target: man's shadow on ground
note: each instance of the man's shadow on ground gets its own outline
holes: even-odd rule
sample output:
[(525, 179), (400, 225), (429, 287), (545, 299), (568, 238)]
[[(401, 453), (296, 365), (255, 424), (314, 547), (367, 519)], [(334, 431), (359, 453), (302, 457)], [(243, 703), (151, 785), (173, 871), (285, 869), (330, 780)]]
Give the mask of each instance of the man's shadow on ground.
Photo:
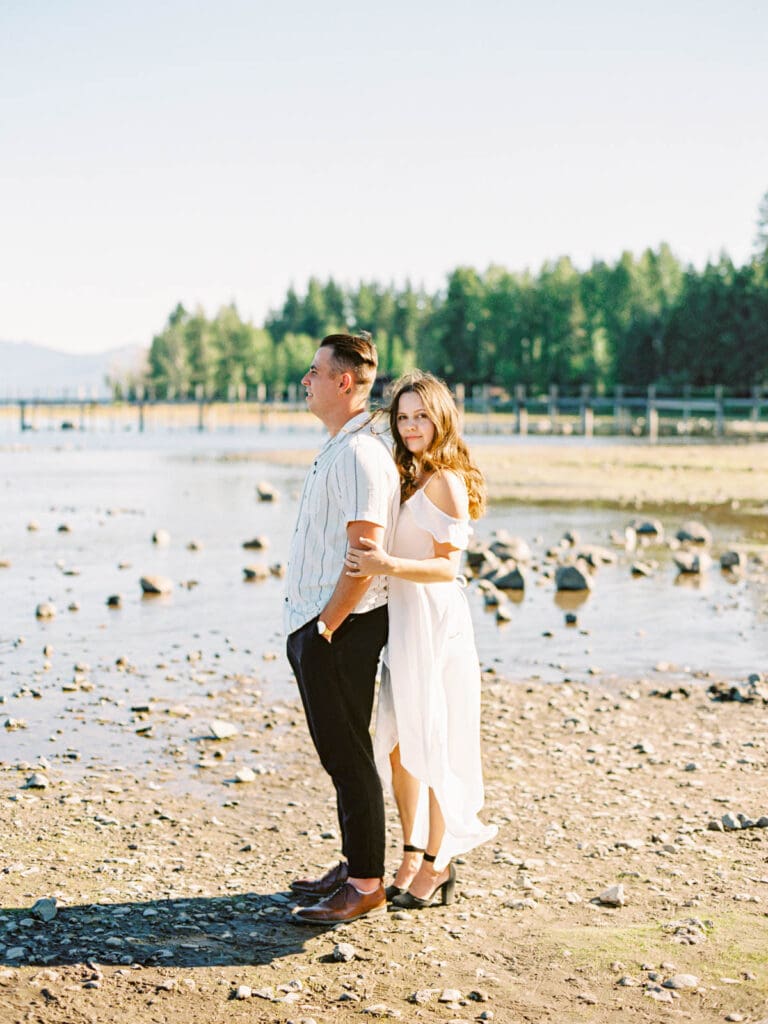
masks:
[(140, 902), (59, 906), (55, 917), (46, 923), (28, 908), (0, 908), (0, 932), (5, 948), (0, 945), (0, 964), (14, 967), (63, 965), (93, 962), (121, 966), (135, 964), (174, 967), (264, 965), (282, 957), (302, 951), (307, 940), (332, 926), (302, 925), (291, 920), (292, 897), (285, 893), (260, 894), (250, 893), (227, 897), (181, 898)]

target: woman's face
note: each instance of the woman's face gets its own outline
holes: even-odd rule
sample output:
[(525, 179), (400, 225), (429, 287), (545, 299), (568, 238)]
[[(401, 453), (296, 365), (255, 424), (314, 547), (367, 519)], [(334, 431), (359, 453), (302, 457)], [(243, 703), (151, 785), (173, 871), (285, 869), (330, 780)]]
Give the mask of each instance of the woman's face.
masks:
[(396, 424), (397, 430), (404, 446), (414, 456), (419, 457), (428, 450), (435, 436), (435, 427), (423, 406), (421, 397), (414, 391), (407, 391), (400, 396), (397, 409)]

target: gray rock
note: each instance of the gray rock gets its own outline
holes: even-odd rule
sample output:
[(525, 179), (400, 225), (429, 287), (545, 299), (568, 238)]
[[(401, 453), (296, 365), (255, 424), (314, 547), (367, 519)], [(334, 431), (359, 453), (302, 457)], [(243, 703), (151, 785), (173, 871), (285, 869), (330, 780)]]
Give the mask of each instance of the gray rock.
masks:
[(253, 782), (257, 777), (255, 772), (249, 767), (245, 766), (237, 771), (234, 777), (236, 782), (243, 784)]
[(455, 1003), (462, 999), (462, 994), (459, 990), (446, 988), (440, 993), (438, 1001), (442, 1003)]
[(108, 597), (105, 604), (109, 607), (118, 608), (122, 607), (122, 596), (119, 594), (113, 594)]
[(167, 577), (158, 575), (141, 576), (139, 583), (144, 594), (159, 595), (165, 595), (171, 593), (173, 589), (173, 581)]
[(662, 982), (662, 986), (667, 989), (681, 990), (698, 988), (699, 982), (699, 978), (691, 974), (676, 974)]
[(269, 540), (265, 536), (261, 535), (243, 542), (242, 546), (244, 549), (255, 550), (265, 550), (269, 545)]
[(217, 740), (224, 740), (233, 737), (239, 733), (238, 727), (232, 723), (224, 720), (216, 719), (211, 722), (209, 727), (212, 737)]
[(710, 531), (700, 522), (691, 520), (684, 523), (676, 533), (676, 538), (683, 543), (690, 543), (705, 546), (710, 546), (712, 541), (712, 536)]
[(516, 565), (511, 566), (505, 565), (493, 581), (496, 588), (502, 590), (523, 591), (525, 588), (525, 578), (520, 568)]
[(57, 916), (58, 908), (58, 901), (54, 898), (41, 898), (36, 901), (32, 908), (31, 912), (41, 920), (45, 922), (50, 922)]
[(529, 562), (531, 558), (531, 551), (529, 546), (526, 541), (518, 537), (511, 537), (503, 539), (497, 539), (492, 542), (490, 546), (490, 551), (503, 561), (512, 560), (516, 562)]
[(625, 905), (626, 901), (624, 886), (620, 883), (610, 887), (602, 892), (596, 899), (601, 905), (617, 907), (621, 907)]
[(409, 1001), (418, 1005), (425, 1005), (432, 1001), (435, 994), (433, 990), (427, 989), (416, 990), (409, 998)]
[(649, 520), (636, 520), (629, 524), (635, 531), (637, 536), (644, 539), (650, 539), (656, 541), (662, 541), (664, 534), (664, 529), (662, 523), (657, 519), (651, 519)]
[(279, 496), (279, 491), (271, 484), (268, 482), (262, 481), (257, 484), (257, 494), (259, 501), (266, 502), (271, 502), (277, 500)]
[(726, 831), (739, 830), (742, 828), (741, 822), (735, 814), (728, 812), (722, 816), (721, 821), (723, 826)]
[(243, 568), (243, 572), (245, 581), (252, 582), (262, 581), (268, 579), (270, 575), (269, 569), (266, 565), (260, 564), (251, 564)]
[(484, 543), (473, 539), (470, 543), (465, 555), (466, 566), (474, 572), (480, 570), (486, 561), (492, 554), (489, 547)]
[(202, 550), (203, 545), (199, 540), (193, 539), (188, 542), (186, 546), (188, 551), (198, 551)]
[(592, 579), (584, 563), (580, 566), (579, 564), (563, 566), (559, 566), (556, 571), (555, 578), (556, 589), (559, 591), (583, 591), (592, 589)]
[(348, 943), (340, 943), (335, 945), (332, 954), (333, 960), (337, 962), (350, 962), (356, 959), (357, 954), (354, 946)]
[(671, 991), (667, 991), (660, 986), (653, 983), (646, 985), (644, 992), (645, 995), (659, 1002), (671, 1003), (673, 999)]
[(495, 618), (497, 623), (504, 623), (512, 621), (512, 614), (510, 606), (506, 602), (499, 605), (496, 610), (496, 614)]
[(493, 584), (487, 583), (483, 588), (483, 601), (484, 607), (489, 608), (498, 607), (504, 600), (503, 596), (496, 588)]
[(729, 684), (723, 681), (719, 681), (707, 687), (707, 692), (715, 701), (722, 702), (751, 703), (756, 699), (756, 694), (752, 689), (739, 686), (735, 684)]
[(164, 529), (156, 529), (152, 535), (152, 543), (158, 546), (166, 546), (170, 543), (171, 537), (169, 532)]
[(686, 574), (700, 574), (705, 572), (712, 566), (712, 559), (710, 555), (704, 551), (700, 552), (686, 551), (681, 550), (674, 555), (674, 561), (680, 572)]
[(252, 989), (247, 985), (239, 985), (235, 992), (235, 999), (242, 1000), (251, 998), (252, 994)]
[(722, 569), (737, 571), (744, 570), (747, 564), (747, 560), (745, 554), (739, 551), (729, 550), (721, 554), (719, 562)]
[(477, 572), (482, 580), (489, 580), (494, 581), (502, 566), (502, 562), (493, 553), (489, 551), (482, 566)]
[(50, 602), (42, 602), (37, 605), (35, 614), (38, 619), (50, 619), (55, 617), (57, 613), (55, 605)]
[(631, 565), (630, 571), (633, 576), (638, 576), (649, 577), (654, 575), (654, 568), (650, 563), (642, 561), (634, 561)]
[(50, 784), (48, 778), (41, 772), (33, 772), (26, 780), (22, 788), (27, 789), (44, 789), (48, 788)]
[(602, 546), (596, 545), (583, 545), (579, 547), (577, 558), (582, 559), (595, 569), (602, 564), (615, 564), (617, 561), (617, 556), (614, 551)]
[(507, 901), (502, 905), (506, 908), (516, 910), (532, 910), (537, 908), (538, 904), (533, 898), (524, 898), (522, 899), (512, 899)]

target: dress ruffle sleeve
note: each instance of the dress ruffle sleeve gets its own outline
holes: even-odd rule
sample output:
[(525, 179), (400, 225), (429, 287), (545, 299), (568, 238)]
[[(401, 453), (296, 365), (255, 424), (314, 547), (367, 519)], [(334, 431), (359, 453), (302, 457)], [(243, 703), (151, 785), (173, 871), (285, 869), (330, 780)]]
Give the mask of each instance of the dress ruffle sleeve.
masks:
[(472, 531), (467, 518), (458, 519), (443, 512), (430, 500), (423, 490), (419, 490), (410, 498), (408, 503), (417, 525), (422, 529), (430, 533), (438, 543), (448, 543), (456, 549), (463, 550), (467, 548)]

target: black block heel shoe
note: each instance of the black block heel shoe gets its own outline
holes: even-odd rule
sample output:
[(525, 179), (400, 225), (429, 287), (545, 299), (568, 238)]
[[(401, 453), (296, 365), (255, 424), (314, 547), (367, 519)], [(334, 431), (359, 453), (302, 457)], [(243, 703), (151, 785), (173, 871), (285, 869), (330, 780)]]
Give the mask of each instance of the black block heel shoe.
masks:
[[(399, 896), (407, 892), (407, 888), (393, 884), (386, 887), (385, 892), (387, 901), (390, 902), (397, 896)], [(404, 844), (403, 849), (403, 853), (424, 853), (423, 849), (414, 846), (410, 844)]]
[[(391, 909), (425, 909), (429, 907), (440, 905), (448, 905), (454, 901), (456, 878), (455, 866), (450, 862), (448, 866), (449, 870), (448, 877), (445, 881), (437, 885), (428, 898), (415, 897), (409, 890), (394, 896), (391, 901)], [(435, 857), (425, 854), (423, 859), (431, 862), (434, 861)], [(439, 893), (440, 899), (436, 898)]]

